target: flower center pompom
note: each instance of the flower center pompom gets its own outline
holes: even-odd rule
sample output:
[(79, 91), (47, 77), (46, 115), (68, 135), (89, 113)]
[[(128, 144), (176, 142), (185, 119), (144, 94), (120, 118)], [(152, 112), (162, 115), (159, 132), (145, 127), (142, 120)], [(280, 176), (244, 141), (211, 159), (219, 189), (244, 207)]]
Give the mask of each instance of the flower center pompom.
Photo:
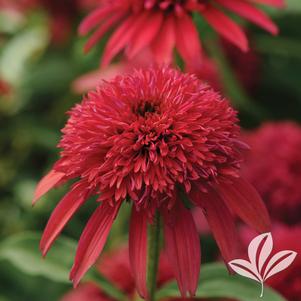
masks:
[(95, 92), (90, 92), (81, 105), (77, 105), (71, 112), (71, 116), (63, 132), (64, 136), (59, 146), (62, 148), (62, 158), (55, 168), (72, 177), (78, 176), (86, 180), (95, 193), (101, 192), (100, 199), (113, 203), (129, 196), (139, 206), (157, 208), (164, 204), (172, 205), (178, 184), (183, 185), (186, 192), (190, 191), (192, 182), (197, 180), (204, 190), (212, 183), (229, 180), (237, 175), (241, 159), (239, 144), (236, 139), (239, 132), (235, 111), (230, 108), (228, 102), (224, 100), (215, 92), (195, 77), (168, 68), (158, 69), (154, 68), (117, 78), (110, 82), (101, 84)]

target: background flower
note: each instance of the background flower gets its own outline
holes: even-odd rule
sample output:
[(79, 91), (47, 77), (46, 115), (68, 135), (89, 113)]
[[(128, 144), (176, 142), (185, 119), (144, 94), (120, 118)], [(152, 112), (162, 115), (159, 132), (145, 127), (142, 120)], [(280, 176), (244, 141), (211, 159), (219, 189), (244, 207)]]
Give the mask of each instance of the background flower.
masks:
[(300, 155), (301, 139), (301, 130), (298, 124), (291, 122), (283, 122), (273, 123), (269, 122), (264, 124), (256, 130), (245, 134), (245, 141), (250, 145), (251, 150), (248, 154), (244, 169), (243, 170), (247, 179), (256, 187), (266, 203), (273, 218), (289, 224), (300, 223), (301, 197), (301, 188), (299, 184), (301, 180), (301, 159)]
[[(93, 29), (97, 28), (85, 46), (86, 51), (90, 50), (111, 28), (117, 28), (106, 45), (102, 59), (102, 65), (106, 67), (119, 52), (124, 51), (127, 58), (131, 59), (147, 46), (151, 49), (154, 61), (158, 63), (171, 63), (173, 59), (173, 49), (176, 48), (189, 69), (201, 69), (201, 44), (198, 33), (191, 14), (198, 13), (223, 37), (244, 51), (248, 51), (248, 41), (242, 29), (218, 7), (219, 6), (244, 18), (258, 25), (273, 34), (278, 32), (276, 25), (261, 10), (257, 9), (255, 1), (249, 0), (237, 0), (233, 1), (221, 0), (204, 1), (188, 0), (181, 2), (154, 0), (154, 1), (119, 0), (117, 1), (103, 1), (82, 23), (79, 29), (80, 35), (85, 35)], [(282, 0), (262, 1), (262, 3), (279, 8), (285, 4)]]

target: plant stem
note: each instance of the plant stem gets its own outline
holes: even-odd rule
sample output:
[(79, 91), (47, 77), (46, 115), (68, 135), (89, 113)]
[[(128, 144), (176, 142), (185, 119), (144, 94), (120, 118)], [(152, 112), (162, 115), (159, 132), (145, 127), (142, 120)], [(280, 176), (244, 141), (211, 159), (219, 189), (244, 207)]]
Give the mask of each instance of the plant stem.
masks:
[(91, 281), (98, 285), (101, 289), (107, 296), (111, 297), (116, 300), (125, 301), (129, 301), (128, 297), (126, 296), (124, 292), (123, 292), (107, 279), (95, 268), (88, 273), (88, 274), (86, 278), (87, 281)]
[(154, 218), (154, 222), (150, 227), (149, 231), (148, 248), (148, 255), (147, 278), (147, 283), (149, 294), (149, 301), (154, 301), (155, 299), (158, 266), (159, 261), (160, 241), (160, 217), (158, 212), (157, 211)]
[(261, 282), (261, 293), (260, 298), (262, 298), (264, 293), (264, 284), (265, 283)]

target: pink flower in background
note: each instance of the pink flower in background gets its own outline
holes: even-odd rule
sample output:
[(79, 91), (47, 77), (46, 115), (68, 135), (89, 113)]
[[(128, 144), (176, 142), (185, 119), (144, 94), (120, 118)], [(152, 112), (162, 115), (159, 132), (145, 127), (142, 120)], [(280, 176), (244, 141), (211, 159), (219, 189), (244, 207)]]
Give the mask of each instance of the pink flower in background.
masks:
[(136, 56), (134, 60), (130, 61), (124, 59), (117, 63), (110, 64), (110, 65), (104, 68), (100, 68), (80, 76), (75, 80), (73, 82), (71, 87), (72, 91), (78, 94), (82, 94), (94, 89), (100, 84), (102, 80), (110, 80), (119, 75), (120, 75), (132, 72), (136, 68), (140, 68), (148, 66), (151, 59), (149, 50), (145, 50), (140, 52), (140, 54)]
[(245, 176), (257, 189), (266, 203), (273, 218), (289, 224), (300, 222), (301, 199), (301, 155), (300, 151), (301, 147), (301, 127), (293, 122), (281, 122), (277, 123), (265, 123), (258, 129), (252, 132), (245, 133), (245, 141), (251, 146), (251, 150), (248, 155), (243, 170)]
[[(270, 278), (266, 283), (267, 285), (271, 286), (285, 297), (290, 301), (300, 301), (301, 291), (301, 245), (299, 239), (301, 235), (301, 226), (290, 227), (285, 225), (279, 224), (275, 224), (272, 228), (272, 233), (274, 245), (274, 250), (272, 253), (273, 256), (278, 252), (285, 250), (293, 250), (298, 254), (293, 263), (293, 264), (284, 270)], [(257, 234), (250, 230), (251, 229), (243, 228), (241, 230), (241, 235), (243, 239), (244, 244), (247, 246), (250, 242)]]
[(0, 10), (4, 9), (13, 10), (19, 11), (22, 12), (25, 10), (34, 6), (36, 2), (36, 0), (0, 0)]
[(70, 117), (63, 131), (63, 136), (59, 144), (61, 151), (61, 157), (55, 164), (49, 174), (44, 177), (37, 186), (34, 202), (50, 189), (73, 179), (77, 180), (52, 213), (43, 235), (40, 246), (44, 256), (72, 216), (92, 195), (97, 195), (98, 206), (88, 222), (81, 236), (70, 277), (76, 286), (89, 268), (94, 264), (103, 248), (112, 225), (122, 203), (127, 200), (132, 206), (129, 239), (129, 249), (131, 266), (140, 295), (146, 297), (147, 224), (154, 222), (153, 217), (157, 211), (163, 218), (163, 223), (166, 253), (174, 271), (182, 296), (194, 295), (197, 287), (200, 264), (200, 246), (198, 234), (190, 210), (185, 207), (183, 199), (189, 198), (194, 205), (203, 209), (210, 227), (226, 262), (236, 257), (237, 237), (232, 212), (238, 215), (249, 225), (262, 232), (269, 230), (269, 216), (262, 201), (254, 189), (239, 175), (242, 153), (248, 147), (239, 140), (239, 130), (236, 113), (222, 97), (194, 76), (168, 68), (150, 68), (133, 72), (129, 75), (119, 76), (109, 82), (104, 82), (86, 96), (81, 104), (76, 105), (69, 113)]
[(124, 51), (127, 58), (131, 59), (146, 47), (151, 49), (154, 61), (158, 63), (171, 63), (175, 47), (188, 67), (198, 68), (201, 63), (201, 44), (197, 30), (192, 18), (192, 13), (199, 13), (219, 34), (244, 51), (248, 51), (248, 41), (243, 31), (224, 11), (232, 12), (254, 23), (273, 34), (277, 34), (277, 26), (255, 5), (259, 3), (280, 8), (284, 6), (284, 0), (205, 0), (166, 1), (160, 0), (103, 0), (98, 8), (85, 18), (79, 29), (80, 35), (85, 35), (95, 29), (84, 49), (88, 52), (109, 30), (115, 29), (106, 46), (102, 59), (102, 67), (107, 66), (118, 53)]

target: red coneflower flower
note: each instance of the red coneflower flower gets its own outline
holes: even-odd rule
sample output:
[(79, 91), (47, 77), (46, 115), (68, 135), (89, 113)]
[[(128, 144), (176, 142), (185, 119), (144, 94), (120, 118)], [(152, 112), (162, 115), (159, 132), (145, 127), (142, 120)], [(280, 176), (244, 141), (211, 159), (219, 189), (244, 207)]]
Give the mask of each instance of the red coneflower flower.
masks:
[(107, 43), (102, 60), (102, 65), (106, 66), (123, 49), (129, 60), (146, 47), (150, 47), (155, 63), (171, 63), (173, 50), (175, 47), (188, 66), (199, 66), (201, 59), (201, 46), (198, 33), (191, 14), (198, 13), (221, 35), (244, 51), (248, 50), (247, 38), (241, 28), (224, 13), (224, 9), (234, 13), (258, 25), (273, 34), (277, 34), (277, 27), (262, 11), (255, 7), (259, 3), (281, 8), (284, 4), (284, 0), (185, 0), (181, 1), (173, 0), (102, 0), (99, 8), (95, 9), (82, 23), (79, 29), (80, 35), (85, 35), (93, 29), (98, 27), (87, 43), (85, 48), (86, 52), (92, 47), (112, 28), (117, 28)]
[(50, 173), (43, 178), (36, 189), (34, 202), (50, 189), (72, 179), (79, 179), (59, 203), (49, 219), (41, 241), (41, 250), (45, 255), (56, 238), (74, 213), (93, 195), (98, 195), (99, 206), (94, 212), (80, 238), (74, 265), (71, 272), (71, 278), (76, 286), (81, 278), (96, 260), (102, 250), (113, 222), (122, 204), (127, 198), (132, 206), (129, 239), (130, 260), (140, 296), (146, 296), (147, 224), (153, 222), (154, 213), (159, 213), (163, 218), (166, 252), (173, 268), (182, 295), (194, 294), (197, 286), (200, 263), (200, 248), (198, 235), (190, 210), (185, 207), (183, 200), (186, 194), (194, 205), (203, 208), (211, 228), (225, 260), (233, 259), (237, 239), (231, 210), (259, 231), (266, 231), (269, 225), (269, 217), (262, 201), (252, 187), (239, 176), (241, 153), (247, 146), (238, 140), (239, 130), (235, 111), (229, 107), (229, 103), (195, 77), (169, 68), (150, 68), (136, 72), (131, 75), (120, 76), (97, 87), (96, 92), (90, 92), (83, 102), (72, 109), (59, 146), (62, 150), (61, 157), (56, 163)]
[[(273, 218), (286, 223), (291, 224), (300, 222), (301, 198), (301, 157), (300, 153), (301, 143), (301, 126), (292, 122), (281, 122), (277, 123), (269, 123), (263, 124), (258, 130), (244, 134), (244, 138), (251, 146), (251, 150), (248, 155), (243, 170), (246, 177), (256, 188), (260, 193), (267, 205)], [(265, 157), (265, 160), (260, 159)]]

